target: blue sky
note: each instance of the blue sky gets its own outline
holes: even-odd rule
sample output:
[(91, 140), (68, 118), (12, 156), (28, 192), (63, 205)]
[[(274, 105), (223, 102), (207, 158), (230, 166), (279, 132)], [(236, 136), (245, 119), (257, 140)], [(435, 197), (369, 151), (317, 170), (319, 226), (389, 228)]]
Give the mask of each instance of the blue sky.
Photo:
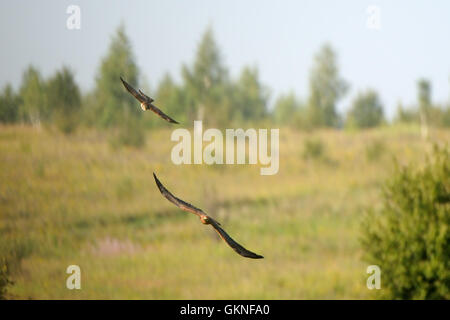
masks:
[[(38, 67), (45, 77), (66, 63), (75, 71), (77, 81), (84, 91), (93, 86), (101, 57), (106, 53), (111, 35), (122, 20), (131, 40), (136, 59), (152, 89), (167, 70), (178, 80), (181, 64), (192, 62), (196, 47), (206, 27), (211, 24), (222, 53), (224, 62), (230, 69), (231, 75), (236, 77), (244, 65), (256, 65), (260, 71), (261, 81), (271, 88), (271, 102), (281, 93), (293, 90), (305, 100), (308, 92), (308, 75), (314, 55), (323, 43), (329, 42), (337, 52), (341, 74), (350, 84), (350, 91), (337, 107), (344, 112), (357, 92), (370, 87), (379, 92), (388, 116), (392, 116), (399, 99), (405, 104), (415, 103), (416, 95), (416, 80), (423, 76), (432, 82), (434, 101), (448, 102), (450, 95), (450, 1), (330, 1), (238, 1), (234, 0), (222, 1), (193, 0), (187, 1), (108, 1), (104, 0), (88, 1), (27, 1), (20, 0), (0, 2), (0, 35), (2, 46), (0, 53), (0, 87), (9, 82), (18, 87), (25, 67), (31, 63)], [(73, 4), (81, 7), (81, 30), (66, 29), (67, 7)], [(380, 7), (381, 30), (367, 29), (367, 9), (371, 4)]]

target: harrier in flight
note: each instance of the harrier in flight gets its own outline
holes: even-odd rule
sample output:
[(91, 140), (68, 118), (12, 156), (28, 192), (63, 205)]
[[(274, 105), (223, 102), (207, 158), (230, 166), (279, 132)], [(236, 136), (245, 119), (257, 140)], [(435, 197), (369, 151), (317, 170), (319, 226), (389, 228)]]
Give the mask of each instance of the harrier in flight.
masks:
[(264, 257), (254, 253), (246, 249), (236, 242), (221, 228), (220, 223), (213, 219), (200, 209), (176, 197), (165, 188), (158, 179), (153, 172), (154, 179), (160, 191), (163, 196), (182, 210), (196, 214), (200, 219), (202, 223), (206, 225), (210, 224), (218, 233), (223, 240), (235, 251), (241, 256), (254, 259), (259, 259)]
[(139, 89), (139, 93), (121, 77), (120, 78), (123, 84), (127, 91), (133, 95), (141, 104), (142, 111), (143, 110), (149, 110), (149, 109), (168, 122), (178, 124), (178, 122), (168, 116), (155, 106), (151, 103), (155, 100), (146, 95)]

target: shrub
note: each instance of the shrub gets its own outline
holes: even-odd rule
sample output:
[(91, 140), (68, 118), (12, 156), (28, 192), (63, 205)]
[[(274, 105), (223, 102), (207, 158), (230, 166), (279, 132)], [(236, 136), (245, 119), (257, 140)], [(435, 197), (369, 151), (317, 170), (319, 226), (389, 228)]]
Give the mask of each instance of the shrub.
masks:
[(450, 161), (448, 148), (440, 149), (435, 147), (433, 154), (422, 169), (411, 167), (400, 168), (398, 164), (392, 177), (386, 184), (383, 193), (381, 210), (375, 211), (370, 211), (363, 221), (363, 229), (362, 244), (366, 252), (366, 262), (378, 265), (381, 269), (382, 295), (387, 298), (400, 299), (450, 299)]
[(20, 99), (18, 95), (13, 92), (12, 86), (8, 84), (3, 90), (0, 96), (0, 123), (12, 123), (17, 122), (18, 118), (18, 108), (20, 104)]
[(28, 240), (21, 240), (7, 236), (6, 237), (4, 233), (0, 233), (0, 300), (7, 299), (7, 291), (8, 287), (14, 284), (11, 278), (12, 274), (20, 269), (21, 260), (30, 255), (33, 250), (33, 242)]
[(365, 92), (359, 93), (353, 102), (350, 110), (347, 115), (347, 126), (351, 127), (362, 128), (369, 128), (374, 127), (380, 125), (384, 121), (383, 108), (382, 104), (378, 95), (374, 90), (368, 90)]
[(141, 122), (133, 118), (129, 117), (125, 117), (122, 124), (119, 126), (118, 130), (117, 135), (115, 135), (111, 141), (111, 145), (115, 148), (125, 146), (131, 147), (138, 148), (145, 146), (145, 130), (143, 127)]
[(0, 300), (6, 299), (6, 291), (8, 286), (12, 284), (12, 282), (9, 277), (9, 270), (5, 258), (0, 257)]
[(386, 146), (384, 142), (380, 140), (375, 140), (368, 144), (365, 149), (366, 159), (371, 162), (373, 162), (380, 159), (382, 156), (386, 151)]
[(46, 88), (49, 110), (51, 113), (51, 119), (53, 123), (55, 123), (57, 128), (65, 134), (69, 134), (74, 131), (79, 121), (78, 117), (81, 109), (81, 96), (79, 88), (75, 81), (73, 72), (65, 66), (61, 70), (56, 72), (54, 76), (48, 80)]
[(304, 141), (303, 159), (320, 159), (324, 157), (325, 151), (325, 147), (323, 142), (319, 139), (309, 139)]

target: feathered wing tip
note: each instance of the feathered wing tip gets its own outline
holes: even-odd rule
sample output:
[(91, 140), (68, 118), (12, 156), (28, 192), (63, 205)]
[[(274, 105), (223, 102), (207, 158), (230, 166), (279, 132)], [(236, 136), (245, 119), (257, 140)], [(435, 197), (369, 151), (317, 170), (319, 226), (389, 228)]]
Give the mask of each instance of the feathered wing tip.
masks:
[(151, 111), (152, 111), (160, 117), (165, 120), (171, 123), (177, 124), (179, 123), (167, 115), (159, 109), (152, 104), (150, 102), (149, 107)]
[(163, 190), (166, 190), (162, 184), (159, 180), (154, 172), (153, 171), (153, 176), (158, 188), (161, 193), (163, 193)]
[(141, 95), (129, 84), (120, 76), (120, 79), (123, 85), (127, 91), (135, 97), (138, 101), (142, 103), (146, 101), (145, 100), (143, 96)]
[(170, 122), (171, 123), (178, 124), (180, 123), (175, 120), (171, 118), (170, 119), (169, 123)]
[(235, 252), (244, 257), (254, 259), (260, 259), (264, 258), (263, 256), (255, 253), (245, 248), (229, 236), (225, 230), (215, 223), (211, 223), (212, 227), (216, 230), (219, 235)]
[(120, 79), (123, 85), (127, 88), (128, 83), (124, 80), (122, 76), (120, 76)]

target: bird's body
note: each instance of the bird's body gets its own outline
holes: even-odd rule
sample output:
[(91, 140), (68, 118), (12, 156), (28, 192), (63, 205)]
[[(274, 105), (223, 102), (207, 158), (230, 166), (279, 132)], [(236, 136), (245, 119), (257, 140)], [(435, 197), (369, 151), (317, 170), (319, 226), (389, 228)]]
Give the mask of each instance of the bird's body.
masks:
[(231, 238), (222, 228), (219, 222), (214, 219), (208, 215), (200, 209), (176, 197), (165, 188), (159, 180), (153, 172), (154, 179), (162, 195), (168, 200), (184, 211), (190, 212), (196, 214), (204, 225), (211, 225), (223, 240), (236, 252), (240, 255), (244, 257), (255, 259), (260, 259), (264, 257), (248, 250), (243, 247)]
[(123, 84), (127, 91), (135, 97), (140, 103), (141, 108), (143, 111), (150, 110), (152, 111), (160, 117), (169, 122), (172, 123), (178, 124), (179, 123), (164, 113), (159, 109), (155, 106), (153, 104), (154, 99), (144, 94), (141, 90), (137, 91), (123, 79), (120, 77), (121, 80)]

